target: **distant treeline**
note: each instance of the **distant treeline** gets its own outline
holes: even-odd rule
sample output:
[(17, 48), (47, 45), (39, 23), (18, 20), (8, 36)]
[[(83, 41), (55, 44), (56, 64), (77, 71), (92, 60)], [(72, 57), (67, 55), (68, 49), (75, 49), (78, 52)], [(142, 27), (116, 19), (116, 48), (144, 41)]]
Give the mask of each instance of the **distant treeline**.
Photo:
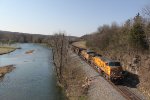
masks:
[[(52, 43), (54, 42), (54, 38), (56, 37), (55, 33), (54, 35), (46, 35), (34, 34), (24, 33), (14, 32), (4, 31), (0, 31), (0, 43), (9, 43), (7, 44), (16, 43), (45, 43), (51, 45), (52, 45)], [(78, 37), (70, 36), (65, 36), (69, 39), (67, 40), (73, 41)]]
[(17, 42), (22, 43), (45, 43), (49, 42), (50, 39), (51, 41), (52, 36), (48, 35), (44, 35), (34, 34), (23, 33), (15, 32), (1, 31), (0, 32), (0, 42), (5, 43), (13, 43)]

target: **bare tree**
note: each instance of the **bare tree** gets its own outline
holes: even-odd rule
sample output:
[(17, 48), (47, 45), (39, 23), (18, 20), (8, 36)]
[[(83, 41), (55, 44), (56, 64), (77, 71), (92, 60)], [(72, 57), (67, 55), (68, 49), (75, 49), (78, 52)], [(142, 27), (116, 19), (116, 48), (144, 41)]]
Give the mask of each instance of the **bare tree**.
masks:
[(63, 79), (63, 77), (62, 72), (67, 63), (68, 59), (68, 42), (69, 44), (67, 37), (62, 33), (58, 33), (60, 34), (55, 34), (55, 36), (53, 38), (53, 49), (54, 59), (55, 69), (59, 84), (60, 83), (61, 83)]

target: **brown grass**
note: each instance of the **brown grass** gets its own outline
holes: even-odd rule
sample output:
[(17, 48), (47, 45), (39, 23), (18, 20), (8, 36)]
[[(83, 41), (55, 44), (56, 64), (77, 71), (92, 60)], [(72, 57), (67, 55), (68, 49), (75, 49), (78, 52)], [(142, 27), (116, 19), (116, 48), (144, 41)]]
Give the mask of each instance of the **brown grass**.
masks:
[(9, 53), (15, 50), (16, 50), (16, 48), (10, 47), (0, 47), (0, 55)]
[(88, 48), (86, 46), (86, 41), (77, 41), (79, 42), (74, 42), (72, 45), (82, 48), (86, 48), (84, 49)]
[(84, 72), (81, 67), (80, 62), (79, 63), (78, 58), (76, 59), (75, 57), (75, 59), (72, 57), (71, 57), (69, 62), (67, 66), (65, 68), (63, 72), (63, 78), (64, 82), (63, 80), (64, 87), (66, 91), (64, 92), (66, 92), (66, 96), (67, 96), (69, 100), (86, 100), (87, 97), (86, 96), (85, 88), (81, 87), (83, 86), (84, 83), (85, 85), (85, 81), (84, 81), (86, 77)]

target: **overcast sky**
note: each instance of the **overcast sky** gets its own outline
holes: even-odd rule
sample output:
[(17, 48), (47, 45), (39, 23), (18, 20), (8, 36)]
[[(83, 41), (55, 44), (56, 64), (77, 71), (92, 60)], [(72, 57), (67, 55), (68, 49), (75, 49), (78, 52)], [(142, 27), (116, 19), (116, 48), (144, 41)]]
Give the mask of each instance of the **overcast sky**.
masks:
[(146, 5), (150, 4), (150, 0), (0, 0), (0, 30), (10, 31), (17, 32), (21, 32), (37, 34), (53, 34), (53, 33), (61, 31), (65, 31), (68, 35), (79, 36), (96, 31), (98, 27), (104, 24), (111, 24), (112, 22), (116, 22), (120, 24), (121, 24), (128, 19), (133, 17), (139, 12), (141, 12), (141, 9)]

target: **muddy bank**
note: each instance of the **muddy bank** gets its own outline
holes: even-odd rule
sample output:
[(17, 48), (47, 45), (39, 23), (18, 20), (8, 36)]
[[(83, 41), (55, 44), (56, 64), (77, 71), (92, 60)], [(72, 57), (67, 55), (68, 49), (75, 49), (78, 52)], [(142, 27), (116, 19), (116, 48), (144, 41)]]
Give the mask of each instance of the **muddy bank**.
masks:
[(5, 75), (6, 74), (10, 72), (15, 69), (14, 65), (8, 65), (6, 66), (0, 67), (0, 78), (4, 77)]

